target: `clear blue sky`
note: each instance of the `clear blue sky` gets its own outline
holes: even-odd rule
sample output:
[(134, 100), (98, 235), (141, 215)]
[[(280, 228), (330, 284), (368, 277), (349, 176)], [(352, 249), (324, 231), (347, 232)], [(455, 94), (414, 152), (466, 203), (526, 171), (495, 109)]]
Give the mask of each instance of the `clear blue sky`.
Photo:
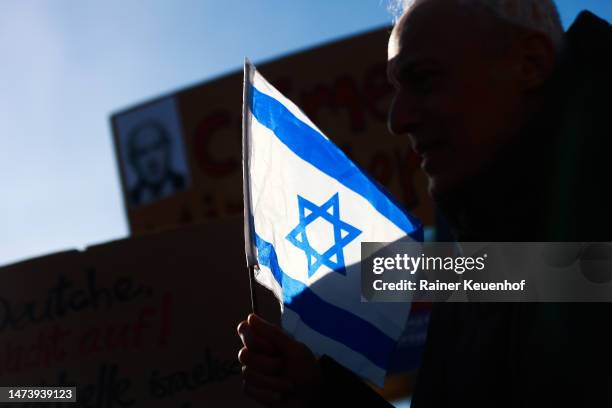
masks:
[[(124, 214), (108, 119), (109, 113), (156, 95), (239, 68), (245, 55), (257, 62), (330, 40), (390, 23), (386, 0), (199, 0), (93, 1), (45, 0), (31, 1), (8, 0), (0, 2), (0, 189), (0, 265), (39, 255), (125, 237), (128, 232)], [(566, 27), (581, 9), (588, 8), (612, 21), (612, 2), (608, 0), (557, 0)]]

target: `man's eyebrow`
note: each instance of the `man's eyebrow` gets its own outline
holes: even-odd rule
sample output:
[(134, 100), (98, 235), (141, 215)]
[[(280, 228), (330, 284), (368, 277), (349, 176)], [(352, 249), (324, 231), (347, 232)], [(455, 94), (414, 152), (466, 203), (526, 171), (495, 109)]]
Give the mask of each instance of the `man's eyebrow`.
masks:
[(422, 65), (439, 65), (440, 61), (435, 58), (431, 57), (413, 58), (404, 58), (400, 59), (397, 57), (388, 62), (387, 67), (387, 75), (389, 82), (393, 83), (396, 82), (401, 73), (406, 71), (410, 71), (415, 69)]

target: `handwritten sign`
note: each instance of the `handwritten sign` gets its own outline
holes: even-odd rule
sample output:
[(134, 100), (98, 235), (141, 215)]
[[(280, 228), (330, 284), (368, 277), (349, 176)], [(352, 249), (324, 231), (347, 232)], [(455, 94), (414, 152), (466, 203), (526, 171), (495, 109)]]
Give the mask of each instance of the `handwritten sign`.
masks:
[[(241, 218), (231, 218), (204, 225), (197, 225), (91, 247), (83, 252), (71, 251), (23, 262), (0, 269), (0, 383), (4, 385), (77, 385), (77, 403), (69, 406), (103, 408), (126, 407), (254, 406), (241, 392), (240, 368), (236, 355), (241, 345), (235, 331), (237, 323), (250, 312), (248, 279), (244, 261)], [(257, 288), (263, 316), (278, 322), (279, 305), (265, 289)]]

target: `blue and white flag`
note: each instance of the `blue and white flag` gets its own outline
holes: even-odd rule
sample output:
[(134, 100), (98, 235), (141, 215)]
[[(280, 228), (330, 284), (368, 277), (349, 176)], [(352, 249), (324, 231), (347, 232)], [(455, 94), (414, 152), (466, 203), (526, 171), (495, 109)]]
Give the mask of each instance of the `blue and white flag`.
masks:
[(379, 385), (384, 383), (389, 358), (404, 329), (410, 307), (405, 303), (367, 303), (361, 301), (361, 242), (391, 242), (422, 235), (420, 223), (405, 213), (382, 188), (359, 168), (310, 121), (300, 109), (268, 83), (247, 60), (245, 67), (243, 150), (245, 194), (245, 234), (248, 266), (258, 265), (257, 280), (275, 293), (282, 305), (282, 325), (287, 332), (319, 355), (326, 354), (357, 374)]

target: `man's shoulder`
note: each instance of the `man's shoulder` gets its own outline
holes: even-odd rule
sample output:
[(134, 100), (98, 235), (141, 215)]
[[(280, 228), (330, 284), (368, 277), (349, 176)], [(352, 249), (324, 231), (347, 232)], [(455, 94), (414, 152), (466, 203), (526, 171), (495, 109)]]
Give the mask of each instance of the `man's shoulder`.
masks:
[(612, 25), (592, 13), (586, 11), (581, 13), (566, 33), (564, 55), (555, 85), (557, 100), (552, 102), (558, 110), (554, 119), (557, 129), (556, 142), (553, 148), (555, 161), (551, 171), (552, 178), (547, 214), (550, 230), (549, 235), (556, 241), (612, 241), (612, 218), (607, 216), (612, 205), (612, 190), (605, 188), (611, 175), (609, 153), (612, 149), (612, 139), (608, 137), (611, 132), (609, 99), (612, 95)]
[(592, 12), (588, 10), (582, 10), (578, 15), (575, 21), (572, 25), (579, 24), (577, 25), (586, 24), (592, 24), (603, 27), (606, 26), (610, 27), (610, 24), (604, 19), (598, 16)]
[(584, 10), (580, 13), (574, 22), (567, 31), (566, 36), (566, 42), (574, 57), (584, 62), (589, 62), (593, 57), (603, 62), (612, 63), (612, 27), (610, 23), (589, 11)]

